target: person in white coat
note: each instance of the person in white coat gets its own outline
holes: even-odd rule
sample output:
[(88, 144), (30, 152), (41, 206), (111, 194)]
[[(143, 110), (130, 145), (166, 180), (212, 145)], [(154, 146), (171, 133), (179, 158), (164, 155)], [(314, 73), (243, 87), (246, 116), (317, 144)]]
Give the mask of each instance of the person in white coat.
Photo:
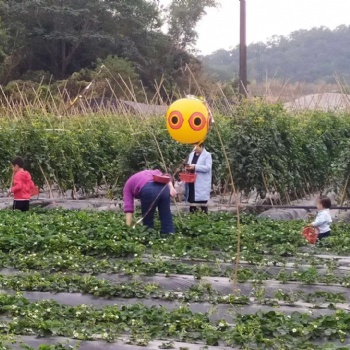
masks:
[(203, 206), (200, 206), (202, 211), (207, 213), (208, 211), (207, 203), (210, 198), (211, 187), (212, 181), (212, 158), (211, 154), (205, 148), (203, 143), (196, 145), (195, 146), (194, 150), (190, 153), (187, 161), (186, 170), (197, 174), (197, 177), (195, 183), (186, 183), (186, 200), (191, 204), (197, 204), (195, 205), (190, 205), (190, 212), (196, 212), (198, 204), (203, 204)]

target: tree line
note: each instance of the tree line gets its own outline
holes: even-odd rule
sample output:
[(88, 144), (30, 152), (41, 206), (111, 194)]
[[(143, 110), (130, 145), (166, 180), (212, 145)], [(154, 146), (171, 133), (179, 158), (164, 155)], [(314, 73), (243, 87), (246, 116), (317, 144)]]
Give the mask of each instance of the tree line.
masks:
[[(0, 83), (4, 88), (5, 93), (13, 94), (19, 85), (29, 90), (49, 84), (52, 89), (65, 87), (73, 94), (81, 90), (90, 81), (98, 78), (97, 89), (103, 90), (104, 95), (113, 94), (119, 97), (124, 91), (123, 84), (134, 85), (135, 94), (156, 92), (155, 82), (163, 81), (164, 89), (160, 90), (161, 95), (176, 90), (180, 91), (187, 86), (188, 67), (200, 82), (202, 71), (201, 61), (192, 53), (197, 36), (195, 26), (205, 13), (206, 8), (216, 6), (216, 0), (173, 0), (168, 8), (163, 8), (156, 0), (0, 0)], [(98, 75), (103, 64), (107, 69)], [(163, 31), (164, 25), (168, 28), (167, 32)], [(108, 78), (110, 86), (105, 85)]]
[[(256, 80), (258, 82), (266, 80), (266, 78), (289, 79), (290, 82), (307, 82), (309, 83), (334, 82), (334, 74), (338, 74), (348, 82), (350, 81), (350, 26), (342, 25), (333, 30), (325, 27), (314, 28), (310, 30), (300, 30), (292, 32), (289, 36), (274, 36), (265, 43), (261, 42), (251, 44), (247, 47), (248, 63), (248, 77), (250, 81)], [(215, 74), (216, 78), (223, 81), (233, 80), (237, 77), (239, 70), (239, 48), (238, 46), (231, 50), (225, 50), (221, 49), (210, 55), (202, 57), (203, 65)]]

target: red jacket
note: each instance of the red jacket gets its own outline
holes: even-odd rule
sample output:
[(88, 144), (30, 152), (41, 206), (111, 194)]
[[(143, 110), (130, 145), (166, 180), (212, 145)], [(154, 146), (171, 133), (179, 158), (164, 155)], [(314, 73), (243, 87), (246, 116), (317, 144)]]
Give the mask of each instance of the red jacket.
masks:
[(28, 200), (31, 198), (33, 190), (35, 186), (28, 171), (20, 170), (15, 173), (13, 180), (13, 186), (11, 187), (11, 191), (14, 195), (14, 199), (17, 200)]

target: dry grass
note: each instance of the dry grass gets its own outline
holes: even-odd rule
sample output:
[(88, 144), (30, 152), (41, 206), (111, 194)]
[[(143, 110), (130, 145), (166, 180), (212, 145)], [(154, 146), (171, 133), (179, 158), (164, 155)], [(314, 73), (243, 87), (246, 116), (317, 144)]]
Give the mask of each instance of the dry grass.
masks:
[(267, 101), (272, 103), (279, 102), (285, 103), (286, 102), (290, 102), (303, 96), (313, 94), (319, 94), (341, 92), (341, 90), (338, 83), (330, 84), (311, 84), (299, 82), (297, 83), (289, 83), (288, 81), (274, 80), (270, 80), (263, 83), (252, 82), (249, 87), (250, 95), (253, 96), (260, 96), (264, 97)]
[[(150, 97), (140, 81), (140, 86), (133, 86), (131, 82), (123, 80), (122, 76), (114, 77), (111, 73), (109, 78), (102, 81), (93, 81), (76, 96), (71, 96), (66, 86), (55, 92), (48, 86), (39, 85), (35, 87), (25, 87), (17, 84), (15, 90), (11, 96), (0, 87), (0, 98), (2, 102), (0, 109), (0, 116), (11, 119), (20, 119), (24, 116), (29, 116), (34, 114), (43, 116), (54, 115), (60, 117), (71, 115), (84, 115), (96, 113), (97, 111), (101, 114), (117, 113), (122, 115), (146, 117), (152, 115), (164, 115), (168, 105), (179, 97), (189, 94), (200, 96), (205, 96), (214, 112), (218, 109), (225, 114), (229, 114), (238, 106), (240, 99), (238, 93), (232, 89), (219, 83), (211, 85), (210, 90), (206, 84), (204, 89), (200, 86), (191, 70), (187, 66), (188, 78), (188, 91), (181, 91), (175, 87), (173, 91), (166, 91), (164, 78), (154, 84), (154, 95)], [(350, 98), (347, 94), (350, 90), (345, 81), (335, 74), (334, 84), (322, 84), (292, 83), (275, 79), (267, 80), (263, 83), (252, 82), (248, 88), (248, 99), (262, 98), (269, 103), (284, 103), (289, 110), (312, 109), (331, 109), (333, 105), (344, 111), (350, 110)], [(112, 87), (112, 83), (117, 84), (122, 94), (117, 96)], [(300, 98), (312, 95), (309, 99), (304, 101)], [(134, 91), (143, 91), (143, 96), (141, 96)], [(343, 98), (338, 98), (335, 94), (340, 94)], [(104, 69), (109, 70), (105, 67), (100, 67)]]

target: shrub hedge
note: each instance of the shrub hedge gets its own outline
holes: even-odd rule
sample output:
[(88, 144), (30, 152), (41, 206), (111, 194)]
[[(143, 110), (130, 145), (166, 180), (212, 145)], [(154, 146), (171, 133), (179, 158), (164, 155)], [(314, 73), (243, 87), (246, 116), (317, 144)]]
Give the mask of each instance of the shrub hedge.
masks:
[[(0, 168), (2, 173), (0, 179), (0, 188), (7, 189), (11, 180), (11, 171), (9, 163), (13, 156), (20, 155), (26, 159), (28, 169), (38, 185), (43, 186), (48, 183), (57, 185), (63, 190), (80, 189), (87, 193), (93, 192), (97, 186), (106, 185), (111, 189), (111, 193), (119, 195), (126, 179), (130, 174), (146, 167), (156, 167), (173, 173), (191, 150), (191, 146), (179, 144), (171, 139), (166, 130), (164, 117), (145, 118), (104, 113), (88, 114), (68, 117), (42, 116), (38, 111), (28, 111), (22, 118), (10, 119), (0, 119)], [(273, 188), (288, 196), (301, 195), (308, 191), (322, 191), (330, 186), (338, 190), (342, 190), (348, 177), (350, 161), (349, 141), (350, 137), (350, 115), (327, 112), (307, 112), (297, 115), (285, 111), (281, 105), (270, 105), (259, 102), (243, 104), (229, 115), (215, 114), (215, 122), (206, 142), (206, 146), (213, 156), (213, 183), (218, 184), (228, 183), (228, 171), (220, 138), (227, 153), (237, 188), (241, 191), (249, 192), (254, 189), (264, 192)]]

